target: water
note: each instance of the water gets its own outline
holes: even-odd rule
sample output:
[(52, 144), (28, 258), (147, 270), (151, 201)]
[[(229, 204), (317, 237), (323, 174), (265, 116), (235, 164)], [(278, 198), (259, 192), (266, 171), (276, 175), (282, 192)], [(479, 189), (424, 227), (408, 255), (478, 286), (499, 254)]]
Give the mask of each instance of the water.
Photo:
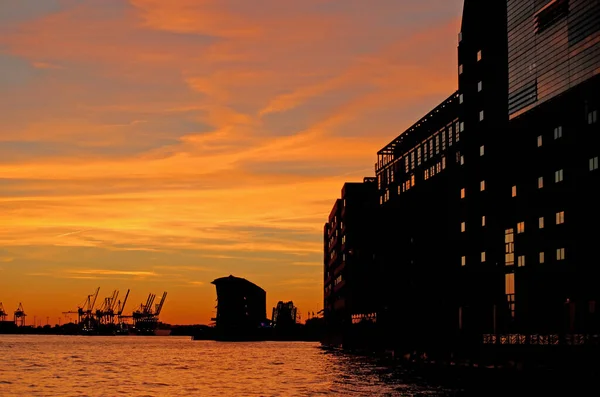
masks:
[(317, 343), (279, 342), (230, 343), (207, 341), (193, 341), (186, 337), (143, 337), (133, 336), (101, 337), (0, 335), (0, 396), (262, 396), (309, 396), (322, 395), (345, 396), (455, 396), (454, 392), (420, 382), (397, 370), (377, 364), (377, 360), (322, 350)]

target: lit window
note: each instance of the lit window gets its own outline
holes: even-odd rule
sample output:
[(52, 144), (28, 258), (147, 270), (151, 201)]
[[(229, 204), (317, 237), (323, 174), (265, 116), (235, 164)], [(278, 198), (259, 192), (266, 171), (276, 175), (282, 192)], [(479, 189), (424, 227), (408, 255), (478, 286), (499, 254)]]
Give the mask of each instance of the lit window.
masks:
[(482, 52), (480, 49), (477, 53), (477, 61), (480, 61), (482, 58)]
[(467, 257), (463, 256), (461, 258), (461, 266), (465, 266), (466, 264), (466, 258)]
[(557, 225), (562, 224), (565, 222), (564, 217), (564, 211), (563, 211), (556, 213), (556, 223)]
[(485, 146), (483, 145), (481, 146), (480, 147), (480, 156), (484, 156), (485, 152)]
[(479, 113), (479, 121), (483, 121), (484, 119), (484, 112), (482, 109)]
[(463, 95), (464, 94), (460, 94), (459, 97), (459, 103), (462, 104), (464, 100)]
[(545, 262), (545, 256), (544, 252), (540, 252), (539, 255), (539, 263), (542, 264)]
[(588, 113), (588, 124), (593, 124), (597, 122), (597, 110), (595, 110), (593, 111)]
[(542, 136), (541, 135), (537, 137), (537, 147), (541, 147), (543, 142)]
[(554, 139), (558, 139), (562, 137), (562, 126), (559, 126), (554, 129)]
[(589, 170), (592, 171), (597, 170), (598, 168), (598, 157), (594, 157), (589, 160)]
[(518, 267), (522, 267), (525, 266), (525, 256), (523, 255), (519, 256), (518, 255), (517, 261), (517, 265)]
[(482, 227), (486, 225), (486, 216), (482, 216)]
[(543, 229), (544, 227), (544, 217), (540, 217), (539, 220), (539, 229)]
[(485, 252), (481, 252), (481, 261), (482, 263), (486, 261), (486, 254)]
[(525, 225), (524, 222), (519, 222), (517, 225), (517, 234), (525, 233), (524, 232)]
[(557, 257), (557, 260), (564, 260), (565, 258), (565, 249), (563, 248), (559, 248), (556, 253)]
[(461, 155), (460, 158), (460, 165), (464, 165), (465, 161), (464, 160), (464, 155)]
[(480, 191), (485, 191), (486, 186), (485, 184), (485, 180), (484, 180), (480, 182)]
[(461, 232), (465, 232), (466, 230), (466, 224), (467, 223), (463, 222), (461, 224)]
[(464, 122), (461, 121), (459, 125), (460, 126), (459, 131), (459, 132), (463, 132), (464, 130)]
[(538, 189), (544, 188), (543, 187), (543, 177), (539, 177), (538, 180)]
[(510, 266), (514, 265), (514, 229), (506, 229), (505, 232), (505, 265)]
[(461, 65), (463, 64), (459, 65), (459, 74), (460, 76), (463, 72), (463, 65)]
[(446, 158), (444, 157), (442, 157), (442, 162), (441, 160), (442, 165), (442, 169), (445, 169), (446, 167)]
[(562, 169), (555, 172), (555, 183), (557, 183), (563, 181), (563, 171)]
[(514, 186), (512, 188), (512, 197), (516, 197), (517, 195), (517, 188), (518, 187)]
[(460, 194), (461, 199), (465, 198), (466, 194), (466, 192), (465, 188), (462, 188)]
[(482, 90), (482, 81), (479, 81), (478, 84), (478, 92), (481, 92)]

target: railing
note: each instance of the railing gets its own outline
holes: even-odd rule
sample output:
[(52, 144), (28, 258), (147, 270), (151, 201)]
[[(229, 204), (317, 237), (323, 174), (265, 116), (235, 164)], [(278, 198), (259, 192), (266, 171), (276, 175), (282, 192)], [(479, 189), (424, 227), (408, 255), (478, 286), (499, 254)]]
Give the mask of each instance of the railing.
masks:
[(529, 335), (523, 334), (484, 334), (482, 342), (486, 345), (492, 344), (509, 345), (544, 345), (548, 346), (555, 345), (567, 345), (571, 346), (584, 345), (600, 345), (600, 335), (590, 334), (567, 334), (563, 335), (553, 334), (533, 334)]

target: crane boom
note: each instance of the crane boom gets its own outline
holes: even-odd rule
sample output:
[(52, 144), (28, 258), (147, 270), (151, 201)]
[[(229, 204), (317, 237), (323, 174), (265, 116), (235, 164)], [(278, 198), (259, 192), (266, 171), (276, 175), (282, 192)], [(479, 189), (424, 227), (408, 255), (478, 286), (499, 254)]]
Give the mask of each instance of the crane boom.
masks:
[(167, 293), (166, 290), (163, 294), (161, 299), (158, 305), (157, 304), (155, 315), (159, 315), (161, 311), (165, 301), (166, 299)]
[(129, 288), (127, 291), (123, 302), (119, 309), (118, 315), (120, 316), (124, 310), (126, 303), (127, 302), (130, 291)]
[(93, 310), (94, 307), (97, 299), (100, 287), (99, 286), (96, 290), (95, 294), (93, 295), (93, 299), (90, 305), (89, 310)]

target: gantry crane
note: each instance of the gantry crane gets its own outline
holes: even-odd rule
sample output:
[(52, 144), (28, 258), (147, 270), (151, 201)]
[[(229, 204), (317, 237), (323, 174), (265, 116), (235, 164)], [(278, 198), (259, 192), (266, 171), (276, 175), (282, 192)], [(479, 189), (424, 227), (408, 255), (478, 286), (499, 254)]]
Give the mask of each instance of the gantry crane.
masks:
[(77, 311), (71, 311), (63, 312), (63, 314), (67, 314), (76, 313), (78, 317), (77, 323), (81, 326), (83, 331), (87, 332), (92, 331), (97, 329), (98, 322), (95, 317), (95, 314), (93, 310), (97, 299), (100, 287), (98, 287), (93, 294), (88, 295), (82, 304), (78, 305)]
[(6, 321), (7, 314), (4, 309), (2, 302), (0, 302), (0, 321)]
[(157, 327), (158, 323), (158, 317), (166, 300), (167, 292), (164, 292), (159, 303), (153, 306), (156, 296), (155, 294), (150, 293), (145, 303), (141, 304), (139, 309), (133, 312), (132, 316), (133, 320), (133, 326), (137, 333), (146, 334), (153, 334)]
[(19, 305), (17, 309), (14, 313), (14, 322), (18, 327), (22, 327), (26, 325), (26, 316), (27, 316), (24, 310), (22, 303), (19, 303)]

